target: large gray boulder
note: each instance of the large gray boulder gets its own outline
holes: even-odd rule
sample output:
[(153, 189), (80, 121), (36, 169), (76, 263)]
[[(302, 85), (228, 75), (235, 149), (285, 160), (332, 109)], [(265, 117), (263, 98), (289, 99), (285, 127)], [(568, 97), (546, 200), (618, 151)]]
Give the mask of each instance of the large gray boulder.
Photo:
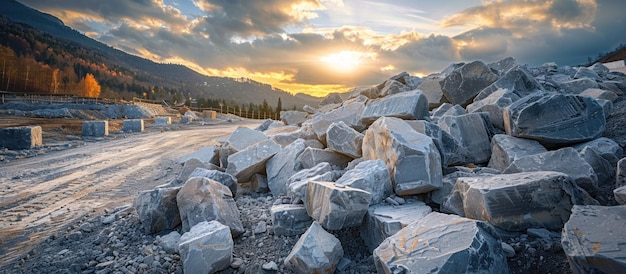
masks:
[(412, 223), (384, 241), (373, 252), (374, 262), (379, 273), (509, 273), (506, 257), (503, 253), (500, 240), (494, 228), (483, 222), (468, 219), (457, 216), (438, 213), (433, 212), (420, 220)]
[(182, 164), (186, 162), (190, 159), (194, 158), (204, 163), (210, 163), (219, 166), (219, 152), (217, 146), (206, 146), (208, 147), (203, 147), (193, 152), (182, 157), (178, 161), (178, 163)]
[(453, 195), (458, 195), (462, 203), (465, 217), (485, 221), (493, 225), (508, 231), (524, 231), (529, 228), (544, 228), (555, 231), (560, 230), (568, 219), (572, 205), (591, 204), (598, 203), (583, 190), (576, 185), (570, 177), (563, 173), (546, 171), (548, 172), (528, 172), (511, 174), (495, 175), (487, 177), (472, 177), (458, 178), (455, 186)]
[(447, 100), (443, 94), (440, 83), (440, 79), (427, 79), (421, 83), (416, 89), (421, 90), (427, 99), (428, 103), (429, 109), (433, 109), (438, 107), (447, 102)]
[(596, 189), (598, 185), (598, 180), (592, 166), (583, 158), (579, 154), (574, 148), (567, 147), (558, 150), (535, 154), (521, 157), (513, 161), (503, 172), (507, 174), (513, 173), (537, 171), (552, 171), (561, 172), (566, 174), (575, 181), (578, 186), (590, 191)]
[(591, 97), (595, 99), (601, 99), (608, 100), (612, 102), (616, 101), (619, 97), (615, 92), (608, 90), (592, 88), (585, 90), (578, 95), (584, 96), (588, 96)]
[(328, 128), (334, 123), (341, 121), (352, 128), (360, 132), (365, 129), (365, 125), (361, 121), (361, 114), (365, 106), (366, 96), (360, 99), (358, 98), (353, 101), (327, 113), (320, 113), (314, 116), (311, 120), (314, 132), (318, 138), (322, 143), (326, 143), (326, 135)]
[(362, 153), (362, 143), (364, 135), (348, 126), (344, 122), (340, 121), (339, 122), (331, 124), (327, 131), (327, 145), (329, 150), (348, 156), (352, 158), (357, 158), (361, 157)]
[(521, 98), (538, 91), (543, 91), (544, 89), (540, 83), (525, 69), (522, 67), (518, 66), (507, 71), (502, 77), (484, 89), (474, 98), (474, 102), (482, 100), (488, 97), (493, 93), (499, 90), (504, 89), (508, 90), (519, 98)]
[(379, 97), (384, 97), (389, 96), (407, 91), (408, 87), (404, 84), (394, 79), (388, 79), (380, 86), (378, 87), (380, 88)]
[(293, 197), (304, 198), (306, 193), (306, 188), (308, 181), (312, 180), (316, 181), (335, 182), (333, 174), (331, 165), (326, 162), (322, 162), (311, 168), (303, 169), (299, 171), (293, 175), (288, 179), (288, 194)]
[[(472, 170), (458, 170), (445, 175), (442, 181), (442, 187), (439, 189), (429, 193), (432, 201), (440, 205), (440, 211), (443, 213), (448, 213), (457, 215), (463, 217), (465, 217), (462, 198), (458, 194), (453, 192), (458, 178), (467, 177), (494, 176), (492, 175), (499, 174), (497, 170), (489, 169), (481, 169), (477, 168)], [(496, 171), (495, 174), (491, 172)]]
[(411, 126), (401, 119), (389, 117), (382, 117), (375, 121), (366, 132), (363, 142), (363, 160), (374, 160), (379, 159), (383, 161), (389, 170), (396, 195), (410, 195), (428, 192), (441, 187), (442, 170), (441, 159), (438, 150), (431, 138), (414, 130)]
[(290, 177), (303, 168), (295, 159), (306, 149), (305, 140), (301, 139), (297, 139), (297, 140), (283, 148), (270, 159), (267, 161), (266, 166), (267, 180), (268, 186), (274, 197), (277, 197), (282, 194), (287, 194), (288, 190), (288, 184), (287, 182)]
[(605, 129), (606, 122), (603, 109), (594, 99), (583, 96), (569, 95), (550, 93), (536, 93), (518, 100), (506, 108), (503, 115), (506, 133), (513, 136), (537, 140), (545, 146), (561, 146), (595, 139), (601, 135)]
[(357, 164), (355, 168), (349, 170), (335, 182), (338, 185), (347, 186), (364, 190), (371, 194), (370, 205), (378, 204), (393, 193), (393, 189), (389, 171), (382, 160), (368, 160)]
[(503, 172), (513, 161), (522, 157), (547, 152), (547, 150), (538, 142), (534, 140), (524, 139), (502, 134), (497, 134), (493, 136), (491, 143), (492, 147), (492, 154), (488, 166)]
[(236, 196), (237, 191), (238, 187), (238, 182), (236, 178), (230, 174), (217, 170), (211, 170), (203, 168), (196, 168), (189, 176), (189, 178), (196, 177), (204, 177), (218, 182), (228, 187), (233, 195), (233, 197)]
[(514, 102), (520, 99), (521, 97), (515, 93), (507, 89), (500, 89), (495, 91), (485, 98), (481, 100), (475, 101), (466, 107), (468, 113), (486, 112), (489, 113), (489, 117), (492, 124), (496, 127), (500, 129), (504, 130), (504, 126), (503, 113), (504, 109), (510, 105)]
[(325, 182), (309, 181), (307, 185), (306, 196), (304, 200), (304, 204), (308, 214), (325, 228), (331, 230), (337, 230), (348, 227), (353, 227), (361, 225), (364, 216), (367, 211), (370, 200), (370, 193), (363, 190), (339, 185), (331, 182)]
[(179, 250), (184, 273), (213, 273), (225, 269), (230, 266), (232, 260), (233, 246), (233, 240), (230, 231), (228, 227), (216, 221), (204, 221), (193, 226), (190, 231), (183, 234), (180, 239)]
[(613, 190), (614, 197), (616, 202), (621, 205), (626, 205), (626, 186), (622, 186)]
[(384, 204), (379, 204), (370, 206), (360, 229), (360, 236), (364, 241), (370, 252), (380, 245), (384, 240), (393, 235), (411, 223), (419, 220), (432, 212), (432, 209), (421, 201), (413, 201), (399, 206)]
[(453, 165), (467, 163), (468, 161), (465, 155), (469, 155), (469, 152), (464, 147), (460, 145), (458, 141), (447, 132), (443, 130), (436, 124), (423, 120), (414, 120), (408, 121), (404, 121), (418, 132), (428, 136), (432, 139), (440, 154), (442, 162), (442, 166), (445, 167)]
[(576, 150), (580, 152), (587, 147), (595, 151), (610, 163), (614, 167), (623, 155), (623, 150), (620, 145), (611, 139), (605, 137), (601, 137), (596, 139), (586, 142), (578, 144), (573, 146)]
[(353, 158), (344, 155), (327, 149), (323, 149), (307, 147), (295, 160), (297, 162), (304, 168), (311, 168), (321, 163), (325, 162), (342, 169), (346, 167), (347, 165)]
[(365, 107), (361, 116), (362, 122), (368, 125), (372, 123), (380, 117), (384, 116), (393, 117), (409, 120), (419, 120), (429, 116), (428, 109), (428, 100), (420, 90), (414, 90), (400, 93), (374, 100), (370, 100)]
[(440, 82), (443, 94), (452, 104), (458, 104), (464, 106), (469, 105), (479, 92), (500, 78), (495, 74), (481, 61), (474, 61), (474, 62), (466, 64), (452, 72)]
[(282, 204), (278, 205), (273, 205), (270, 210), (270, 213), (272, 220), (274, 235), (281, 236), (291, 236), (302, 235), (310, 226), (313, 220), (307, 213), (305, 206), (302, 204)]
[(587, 145), (578, 153), (592, 168), (597, 177), (598, 186), (603, 185), (611, 179), (614, 178), (615, 171), (615, 167), (612, 165), (595, 150)]
[(157, 233), (164, 230), (173, 229), (181, 223), (181, 220), (176, 199), (180, 187), (175, 187), (173, 188), (158, 188), (151, 190), (142, 192), (134, 199), (133, 204), (143, 228), (150, 234)]
[(562, 232), (561, 243), (564, 251), (567, 256), (571, 270), (575, 273), (626, 273), (626, 230), (622, 229), (626, 226), (626, 205), (609, 207), (601, 206), (574, 206), (569, 220), (563, 228)]
[(573, 94), (579, 94), (585, 90), (591, 88), (598, 88), (599, 86), (596, 80), (588, 78), (580, 78), (582, 79), (577, 79), (566, 81), (559, 83), (561, 88), (562, 88), (566, 91), (565, 92)]
[(288, 256), (285, 259), (284, 264), (286, 268), (297, 273), (334, 273), (340, 260), (343, 258), (344, 252), (340, 241), (334, 236), (323, 229), (317, 222), (313, 222), (303, 235), (298, 240)]
[(231, 154), (241, 151), (254, 144), (264, 141), (269, 138), (265, 134), (259, 131), (245, 127), (238, 127), (228, 138), (223, 146), (228, 148)]
[(195, 177), (189, 179), (183, 186), (178, 193), (176, 199), (182, 223), (182, 230), (186, 232), (195, 225), (204, 221), (209, 221), (216, 220), (229, 227), (233, 236), (235, 237), (241, 234), (245, 231), (242, 223), (240, 219), (240, 214), (229, 188), (220, 183), (210, 179), (202, 177)]
[(501, 60), (488, 64), (488, 67), (493, 71), (497, 72), (498, 75), (502, 75), (511, 69), (518, 66), (519, 65), (516, 59), (512, 57), (508, 57)]
[(280, 145), (276, 144), (272, 139), (267, 139), (252, 145), (234, 154), (229, 155), (227, 160), (228, 162), (228, 166), (226, 172), (236, 177), (239, 182), (248, 182), (254, 174), (259, 173), (266, 169), (265, 163), (282, 149)]
[(468, 162), (464, 164), (474, 163), (475, 164), (488, 162), (491, 155), (491, 138), (494, 134), (494, 129), (489, 119), (489, 115), (485, 113), (472, 113), (456, 116), (444, 116), (438, 120), (438, 125), (445, 131), (455, 138), (468, 154), (463, 157)]
[(306, 112), (292, 110), (290, 111), (281, 111), (280, 114), (280, 118), (282, 122), (286, 125), (291, 126), (301, 126), (301, 124), (309, 118), (309, 114)]

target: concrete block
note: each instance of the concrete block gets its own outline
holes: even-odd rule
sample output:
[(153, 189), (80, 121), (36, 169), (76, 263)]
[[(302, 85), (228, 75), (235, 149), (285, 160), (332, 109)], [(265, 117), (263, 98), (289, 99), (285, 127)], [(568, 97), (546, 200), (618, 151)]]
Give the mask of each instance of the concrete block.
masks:
[(11, 150), (31, 149), (37, 147), (42, 146), (42, 128), (39, 126), (23, 126), (25, 127), (20, 127), (0, 128), (0, 147), (4, 147)]
[(131, 119), (129, 120), (125, 120), (123, 123), (123, 131), (126, 132), (143, 132), (144, 130), (144, 120), (142, 119)]
[(156, 117), (155, 119), (154, 126), (163, 126), (170, 125), (171, 123), (171, 117)]
[(108, 121), (84, 121), (82, 124), (82, 136), (90, 136), (97, 137), (108, 136), (109, 134)]

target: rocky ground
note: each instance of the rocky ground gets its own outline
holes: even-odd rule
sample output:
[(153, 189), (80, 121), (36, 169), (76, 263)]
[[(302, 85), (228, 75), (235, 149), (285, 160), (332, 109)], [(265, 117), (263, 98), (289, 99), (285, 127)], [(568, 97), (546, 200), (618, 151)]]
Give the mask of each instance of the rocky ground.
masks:
[[(14, 260), (1, 262), (0, 273), (182, 273), (182, 262), (179, 254), (162, 239), (172, 232), (183, 234), (181, 227), (151, 235), (143, 230), (134, 208), (127, 202), (98, 212), (94, 211), (84, 215), (51, 234), (47, 239), (22, 256)], [(235, 199), (245, 231), (242, 235), (234, 239), (233, 260), (231, 266), (218, 273), (290, 273), (283, 263), (299, 236), (277, 236), (273, 234), (270, 212), (272, 205), (292, 202), (286, 197), (275, 197), (268, 193), (255, 193), (250, 185), (240, 183)], [(500, 231), (510, 273), (573, 273), (561, 246), (560, 233), (541, 229), (529, 229), (524, 234)], [(373, 257), (361, 239), (358, 227), (331, 232), (340, 240), (345, 253), (337, 268), (337, 273), (376, 273)], [(622, 96), (614, 102), (614, 110), (608, 119), (604, 136), (612, 139), (624, 148), (626, 144), (626, 98)], [(614, 185), (604, 185), (596, 192), (591, 194), (603, 205), (616, 205), (612, 192)], [(181, 164), (171, 163), (168, 174), (155, 176), (155, 184), (165, 184), (175, 179), (182, 170)], [(9, 156), (5, 153), (3, 157), (10, 157), (10, 162), (21, 158)], [(36, 152), (25, 152), (30, 156), (40, 154)], [(439, 207), (433, 204), (432, 208), (436, 211)]]

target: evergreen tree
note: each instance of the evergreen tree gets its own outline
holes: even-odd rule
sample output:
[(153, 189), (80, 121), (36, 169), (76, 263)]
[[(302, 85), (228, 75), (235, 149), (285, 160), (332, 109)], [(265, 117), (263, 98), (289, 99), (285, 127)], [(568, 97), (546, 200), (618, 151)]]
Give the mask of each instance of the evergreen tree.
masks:
[(280, 113), (281, 110), (282, 112), (282, 102), (280, 97), (279, 96), (276, 108), (276, 113)]

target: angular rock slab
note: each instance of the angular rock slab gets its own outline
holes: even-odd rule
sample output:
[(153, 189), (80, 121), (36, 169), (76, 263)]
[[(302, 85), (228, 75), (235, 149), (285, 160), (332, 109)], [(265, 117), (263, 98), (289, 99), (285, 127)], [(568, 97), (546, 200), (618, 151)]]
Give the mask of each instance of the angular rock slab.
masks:
[(266, 140), (268, 137), (264, 133), (245, 127), (238, 127), (228, 138), (226, 142), (223, 146), (229, 148), (231, 154), (241, 151), (245, 149), (250, 146)]
[(489, 117), (492, 124), (496, 127), (500, 129), (504, 130), (503, 110), (517, 100), (521, 99), (521, 97), (507, 89), (500, 89), (495, 91), (485, 98), (481, 100), (475, 101), (466, 107), (468, 113), (485, 112), (489, 113)]
[(365, 125), (361, 121), (361, 114), (365, 106), (365, 99), (360, 100), (356, 100), (329, 112), (325, 113), (320, 113), (314, 116), (311, 120), (314, 132), (318, 138), (322, 143), (326, 143), (326, 134), (329, 126), (336, 122), (342, 121), (347, 125), (360, 132), (365, 129)]
[(429, 109), (433, 109), (438, 107), (447, 102), (447, 100), (443, 94), (440, 83), (439, 84), (440, 79), (427, 79), (419, 85), (417, 89), (422, 91), (427, 98), (428, 102)]
[(513, 161), (503, 172), (507, 174), (513, 173), (539, 171), (550, 171), (561, 172), (566, 174), (575, 181), (577, 185), (589, 191), (594, 190), (598, 187), (598, 179), (593, 168), (574, 148), (568, 147), (557, 150), (521, 157)]
[(183, 231), (189, 231), (191, 227), (204, 221), (210, 221), (215, 220), (229, 227), (233, 236), (236, 237), (244, 232), (245, 230), (240, 219), (240, 214), (229, 188), (220, 183), (210, 179), (202, 177), (195, 177), (189, 179), (182, 187), (177, 195), (176, 199), (181, 217)]
[(281, 204), (272, 206), (270, 210), (274, 232), (274, 235), (283, 236), (289, 236), (302, 235), (310, 226), (313, 220), (307, 213), (305, 206), (301, 204)]
[(580, 152), (586, 147), (588, 147), (594, 150), (610, 163), (614, 167), (623, 155), (623, 150), (620, 145), (611, 139), (605, 137), (601, 137), (596, 139), (583, 143), (572, 146)]
[(599, 206), (574, 206), (569, 221), (564, 225), (562, 232), (561, 243), (564, 251), (567, 256), (571, 270), (575, 273), (626, 273), (626, 230), (622, 229), (626, 226), (626, 205), (609, 207)]
[(499, 76), (495, 74), (482, 62), (478, 61), (474, 61), (474, 62), (466, 64), (450, 73), (447, 77), (440, 82), (443, 94), (452, 104), (458, 104), (464, 106), (468, 105), (480, 92), (482, 90), (499, 79)]
[(307, 147), (295, 160), (301, 164), (302, 168), (311, 168), (321, 163), (325, 162), (331, 164), (331, 166), (336, 166), (344, 169), (347, 165), (353, 158), (344, 155), (330, 150)]
[(216, 221), (212, 221), (208, 222), (204, 221), (193, 226), (190, 231), (183, 234), (180, 239), (179, 250), (184, 273), (213, 273), (225, 269), (230, 266), (232, 259), (233, 245), (234, 245), (230, 231), (228, 227)]
[(368, 102), (363, 111), (361, 118), (364, 124), (370, 124), (382, 116), (399, 118), (409, 120), (419, 120), (429, 116), (428, 109), (428, 101), (422, 91), (418, 90), (414, 90), (400, 93), (374, 100)]
[(517, 159), (526, 156), (543, 153), (548, 151), (540, 143), (534, 140), (524, 139), (502, 134), (498, 134), (493, 136), (491, 143), (492, 147), (492, 152), (488, 166), (502, 172), (513, 162)]
[(228, 166), (226, 172), (236, 177), (239, 182), (248, 182), (254, 174), (259, 173), (266, 169), (265, 163), (282, 149), (280, 145), (276, 144), (273, 140), (268, 139), (266, 140), (252, 145), (243, 150), (228, 156)]
[(468, 155), (470, 153), (465, 148), (460, 145), (456, 139), (452, 137), (449, 133), (443, 130), (436, 124), (423, 120), (414, 120), (410, 121), (404, 121), (408, 124), (415, 130), (430, 137), (438, 149), (441, 157), (443, 167), (469, 162), (464, 155)]
[(204, 177), (218, 182), (228, 187), (233, 195), (233, 197), (236, 196), (237, 191), (238, 187), (238, 183), (237, 179), (233, 176), (227, 173), (216, 170), (211, 170), (203, 168), (196, 168), (189, 176), (189, 178), (198, 177)]
[(370, 205), (381, 203), (385, 198), (390, 196), (393, 192), (392, 182), (391, 181), (389, 171), (382, 160), (368, 160), (360, 163), (353, 169), (349, 170), (335, 182), (338, 185), (346, 186), (361, 189), (370, 193), (371, 194)]
[(475, 163), (485, 163), (489, 161), (491, 154), (491, 138), (495, 132), (489, 119), (489, 115), (485, 113), (471, 113), (457, 116), (445, 116), (438, 120), (438, 124), (441, 128), (443, 130), (449, 133), (469, 154), (464, 157), (468, 162), (464, 164)]
[(348, 156), (352, 158), (357, 158), (361, 157), (362, 153), (362, 143), (364, 135), (348, 126), (344, 122), (340, 121), (339, 122), (331, 124), (327, 132), (327, 139), (328, 149), (335, 152)]
[(560, 230), (568, 219), (572, 205), (591, 204), (597, 203), (583, 190), (575, 185), (571, 178), (561, 172), (526, 172), (522, 173), (496, 175), (488, 177), (472, 177), (458, 178), (452, 195), (459, 195), (463, 205), (464, 212), (466, 217), (478, 220), (482, 220), (508, 231), (524, 231), (529, 228), (544, 228), (555, 231)]
[(486, 223), (456, 216), (438, 213), (434, 212), (421, 219), (410, 224), (392, 236), (388, 238), (375, 249), (373, 253), (374, 260), (378, 273), (509, 273), (506, 257), (503, 253), (500, 240), (494, 228)]
[(331, 182), (326, 182), (308, 181), (306, 195), (304, 203), (308, 214), (325, 228), (331, 230), (337, 230), (348, 227), (353, 227), (361, 225), (363, 218), (367, 211), (370, 200), (370, 193), (359, 189), (337, 185)]
[(133, 204), (144, 230), (151, 234), (174, 228), (180, 224), (181, 220), (176, 198), (181, 187), (176, 187), (174, 188), (158, 188), (151, 190), (142, 192), (134, 199)]
[(414, 130), (410, 125), (398, 118), (382, 117), (375, 121), (366, 132), (363, 143), (363, 160), (374, 160), (379, 159), (383, 161), (389, 170), (394, 187), (396, 195), (410, 195), (428, 192), (441, 187), (442, 171), (441, 159), (437, 148), (431, 138)]
[(606, 121), (603, 109), (593, 98), (582, 96), (547, 93), (537, 93), (525, 97), (513, 103), (504, 110), (503, 116), (505, 129), (507, 134), (517, 137), (537, 140), (545, 146), (561, 146), (591, 140), (600, 136), (605, 129)]
[(364, 220), (360, 230), (361, 236), (369, 250), (371, 252), (383, 242), (384, 240), (393, 235), (411, 223), (419, 220), (432, 212), (432, 209), (421, 201), (412, 202), (397, 206), (384, 204), (370, 206)]
[(340, 242), (337, 238), (323, 229), (317, 222), (313, 222), (303, 235), (299, 239), (289, 254), (285, 259), (284, 263), (287, 268), (297, 273), (334, 273), (340, 260), (342, 259), (344, 252)]
[(306, 112), (291, 110), (293, 111), (281, 111), (280, 114), (280, 118), (282, 122), (286, 125), (301, 126), (301, 125), (304, 121), (308, 120), (308, 115), (310, 115)]
[(217, 146), (206, 146), (208, 147), (203, 147), (193, 152), (182, 157), (178, 161), (178, 163), (182, 164), (189, 160), (189, 159), (194, 158), (199, 160), (204, 163), (210, 163), (219, 166), (219, 152)]
[(486, 98), (498, 90), (503, 89), (508, 90), (519, 98), (529, 95), (538, 91), (543, 91), (544, 89), (540, 83), (525, 69), (522, 67), (518, 66), (509, 70), (499, 79), (484, 89), (474, 98), (474, 102), (482, 100)]
[(614, 197), (617, 203), (621, 205), (626, 205), (626, 186), (623, 186), (613, 190)]
[(334, 182), (332, 174), (332, 168), (330, 164), (326, 162), (323, 162), (318, 164), (314, 167), (300, 170), (295, 174), (289, 178), (288, 183), (288, 192), (289, 196), (294, 197), (304, 198), (306, 194), (306, 188), (308, 181), (312, 180), (317, 181)]
[(287, 182), (290, 177), (302, 169), (301, 164), (294, 160), (306, 149), (305, 140), (301, 139), (297, 139), (292, 143), (284, 147), (269, 160), (267, 161), (266, 166), (267, 181), (269, 189), (274, 197), (278, 197), (279, 195), (288, 193), (288, 184)]

